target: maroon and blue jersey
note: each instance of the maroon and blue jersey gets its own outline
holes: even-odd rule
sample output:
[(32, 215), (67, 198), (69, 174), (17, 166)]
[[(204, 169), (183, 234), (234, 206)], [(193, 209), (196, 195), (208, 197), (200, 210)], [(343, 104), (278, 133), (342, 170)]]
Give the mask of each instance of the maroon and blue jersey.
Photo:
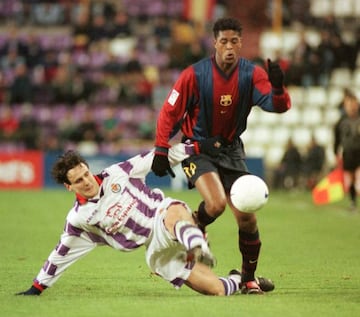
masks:
[(236, 68), (227, 76), (216, 64), (214, 58), (209, 57), (201, 60), (185, 69), (179, 76), (167, 98), (159, 114), (157, 125), (156, 142), (157, 147), (170, 148), (169, 141), (180, 128), (185, 138), (198, 141), (214, 136), (220, 135), (230, 143), (241, 136), (247, 125), (247, 118), (253, 106), (260, 106), (264, 111), (281, 113), (287, 111), (291, 106), (290, 96), (285, 88), (278, 92), (272, 87), (265, 69), (241, 57)]

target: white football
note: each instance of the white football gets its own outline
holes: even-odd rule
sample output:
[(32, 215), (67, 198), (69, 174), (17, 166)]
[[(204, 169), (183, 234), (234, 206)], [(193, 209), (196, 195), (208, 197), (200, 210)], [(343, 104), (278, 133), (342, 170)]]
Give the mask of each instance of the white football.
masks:
[(267, 203), (269, 194), (268, 186), (266, 184), (261, 178), (255, 175), (245, 175), (238, 178), (233, 184), (230, 191), (230, 198), (232, 203), (239, 211), (252, 213), (260, 209)]

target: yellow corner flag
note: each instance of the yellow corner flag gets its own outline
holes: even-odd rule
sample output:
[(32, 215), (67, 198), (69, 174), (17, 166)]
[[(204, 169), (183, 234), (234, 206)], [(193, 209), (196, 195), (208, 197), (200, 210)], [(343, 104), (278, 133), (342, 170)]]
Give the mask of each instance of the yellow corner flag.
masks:
[(318, 205), (322, 204), (326, 204), (342, 200), (345, 194), (344, 190), (343, 175), (343, 169), (337, 168), (332, 171), (325, 177), (313, 188), (312, 194), (313, 202)]

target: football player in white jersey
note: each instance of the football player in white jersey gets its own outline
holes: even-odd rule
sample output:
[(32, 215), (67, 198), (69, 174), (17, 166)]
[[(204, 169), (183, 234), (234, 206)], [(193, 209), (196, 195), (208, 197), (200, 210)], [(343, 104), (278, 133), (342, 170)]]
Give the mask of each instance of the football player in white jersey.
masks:
[[(62, 275), (66, 269), (97, 246), (106, 245), (120, 251), (131, 251), (145, 245), (145, 256), (147, 264), (152, 271), (178, 288), (184, 284), (200, 293), (208, 295), (231, 295), (238, 291), (241, 280), (241, 276), (235, 272), (226, 277), (217, 277), (210, 268), (215, 265), (215, 260), (201, 231), (194, 222), (190, 209), (185, 202), (170, 198), (165, 198), (161, 189), (151, 189), (145, 183), (145, 178), (150, 170), (154, 155), (152, 151), (112, 165), (106, 168), (98, 175), (92, 174), (85, 159), (73, 151), (68, 151), (59, 158), (53, 167), (52, 172), (54, 179), (76, 195), (76, 202), (67, 215), (65, 227), (59, 242), (46, 261), (28, 290), (18, 293), (18, 295), (40, 295), (44, 289), (52, 286)], [(169, 158), (172, 166), (176, 165), (193, 152), (193, 145), (177, 144), (170, 149)]]

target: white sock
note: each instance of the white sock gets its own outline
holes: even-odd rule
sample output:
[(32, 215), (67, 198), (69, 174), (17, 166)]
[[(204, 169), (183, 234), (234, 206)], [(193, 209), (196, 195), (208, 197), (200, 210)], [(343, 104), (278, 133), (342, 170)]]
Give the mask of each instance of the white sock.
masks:
[(175, 225), (174, 229), (176, 238), (179, 242), (185, 246), (186, 250), (190, 250), (196, 247), (203, 247), (206, 243), (202, 232), (199, 228), (188, 221), (183, 220), (179, 220)]
[(223, 283), (225, 291), (225, 295), (228, 296), (233, 294), (238, 291), (240, 287), (241, 277), (238, 275), (231, 275), (227, 277), (221, 277), (219, 278), (222, 283)]

